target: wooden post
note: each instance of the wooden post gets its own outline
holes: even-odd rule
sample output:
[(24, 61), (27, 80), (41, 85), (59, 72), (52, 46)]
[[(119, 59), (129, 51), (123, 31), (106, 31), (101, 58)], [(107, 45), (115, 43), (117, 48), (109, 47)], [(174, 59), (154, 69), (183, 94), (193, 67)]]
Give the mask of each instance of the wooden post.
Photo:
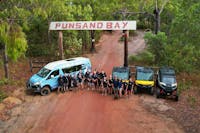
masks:
[(59, 50), (61, 59), (64, 59), (63, 46), (63, 32), (61, 31), (59, 31), (59, 37), (58, 41), (59, 45)]
[(128, 67), (128, 35), (126, 30), (123, 31), (124, 39), (124, 67)]
[(90, 51), (93, 52), (95, 51), (95, 31), (93, 30), (91, 30), (91, 47)]
[(33, 72), (32, 69), (33, 71), (32, 59), (30, 59), (29, 61), (30, 67), (31, 74)]

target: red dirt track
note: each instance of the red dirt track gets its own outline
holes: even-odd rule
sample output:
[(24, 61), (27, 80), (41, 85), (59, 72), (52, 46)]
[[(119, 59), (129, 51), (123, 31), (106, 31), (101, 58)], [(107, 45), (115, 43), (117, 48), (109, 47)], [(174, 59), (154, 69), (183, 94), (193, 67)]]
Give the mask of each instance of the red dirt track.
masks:
[[(179, 126), (173, 121), (168, 120), (149, 112), (144, 108), (139, 104), (141, 104), (139, 96), (132, 95), (129, 99), (127, 98), (122, 98), (118, 100), (113, 100), (112, 96), (104, 96), (94, 91), (82, 90), (77, 92), (69, 92), (62, 94), (57, 95), (55, 92), (52, 93), (48, 96), (43, 97), (38, 95), (34, 96), (27, 96), (32, 98), (32, 100), (25, 103), (24, 102), (23, 115), (19, 116), (14, 125), (10, 125), (7, 129), (8, 132), (19, 133), (123, 133), (155, 133), (179, 133), (183, 132)], [(121, 32), (114, 32), (111, 34), (104, 34), (100, 40), (97, 53), (89, 56), (92, 62), (93, 68), (102, 69), (110, 74), (113, 66), (123, 65), (123, 45), (118, 42), (118, 41), (122, 34)]]

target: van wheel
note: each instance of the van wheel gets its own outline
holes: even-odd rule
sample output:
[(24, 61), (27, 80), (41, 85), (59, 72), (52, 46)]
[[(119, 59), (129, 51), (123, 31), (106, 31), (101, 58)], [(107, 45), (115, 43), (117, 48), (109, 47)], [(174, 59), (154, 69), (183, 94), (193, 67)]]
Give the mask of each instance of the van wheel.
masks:
[(46, 86), (42, 88), (40, 92), (42, 96), (45, 96), (50, 94), (50, 92), (51, 92), (49, 87)]
[(134, 87), (134, 94), (137, 94), (138, 92), (138, 88), (136, 87)]

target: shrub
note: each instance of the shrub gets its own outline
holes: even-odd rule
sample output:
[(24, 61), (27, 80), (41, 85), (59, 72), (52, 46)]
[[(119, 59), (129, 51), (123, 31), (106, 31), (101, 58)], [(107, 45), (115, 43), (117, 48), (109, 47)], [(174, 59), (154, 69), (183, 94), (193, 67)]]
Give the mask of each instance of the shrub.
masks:
[(167, 37), (164, 32), (159, 32), (157, 35), (150, 32), (147, 32), (144, 37), (145, 41), (146, 41), (148, 50), (155, 56), (155, 60), (154, 60), (156, 64), (160, 64), (158, 63), (162, 62), (164, 53), (165, 53), (164, 48), (167, 43)]
[(145, 51), (137, 55), (133, 55), (129, 57), (129, 62), (133, 64), (142, 65), (140, 64), (145, 65), (153, 65), (155, 58), (155, 56), (150, 52), (146, 50)]
[(8, 96), (7, 95), (4, 91), (0, 90), (0, 102), (4, 101), (2, 100), (4, 99)]
[(33, 57), (46, 56), (53, 55), (51, 56), (55, 55), (56, 51), (55, 49), (58, 49), (54, 47), (56, 46), (54, 45), (39, 44), (30, 44), (28, 48), (27, 55)]

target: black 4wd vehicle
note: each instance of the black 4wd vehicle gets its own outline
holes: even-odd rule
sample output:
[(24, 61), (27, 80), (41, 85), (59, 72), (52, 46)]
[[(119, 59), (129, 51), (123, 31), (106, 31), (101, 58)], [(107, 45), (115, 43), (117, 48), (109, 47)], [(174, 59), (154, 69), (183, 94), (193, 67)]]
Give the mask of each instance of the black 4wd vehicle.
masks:
[(177, 83), (175, 74), (175, 70), (172, 68), (167, 67), (163, 67), (159, 69), (158, 72), (157, 83), (156, 81), (157, 86), (156, 97), (159, 98), (162, 96), (169, 96), (174, 98), (176, 102), (177, 100), (178, 102), (178, 100)]

